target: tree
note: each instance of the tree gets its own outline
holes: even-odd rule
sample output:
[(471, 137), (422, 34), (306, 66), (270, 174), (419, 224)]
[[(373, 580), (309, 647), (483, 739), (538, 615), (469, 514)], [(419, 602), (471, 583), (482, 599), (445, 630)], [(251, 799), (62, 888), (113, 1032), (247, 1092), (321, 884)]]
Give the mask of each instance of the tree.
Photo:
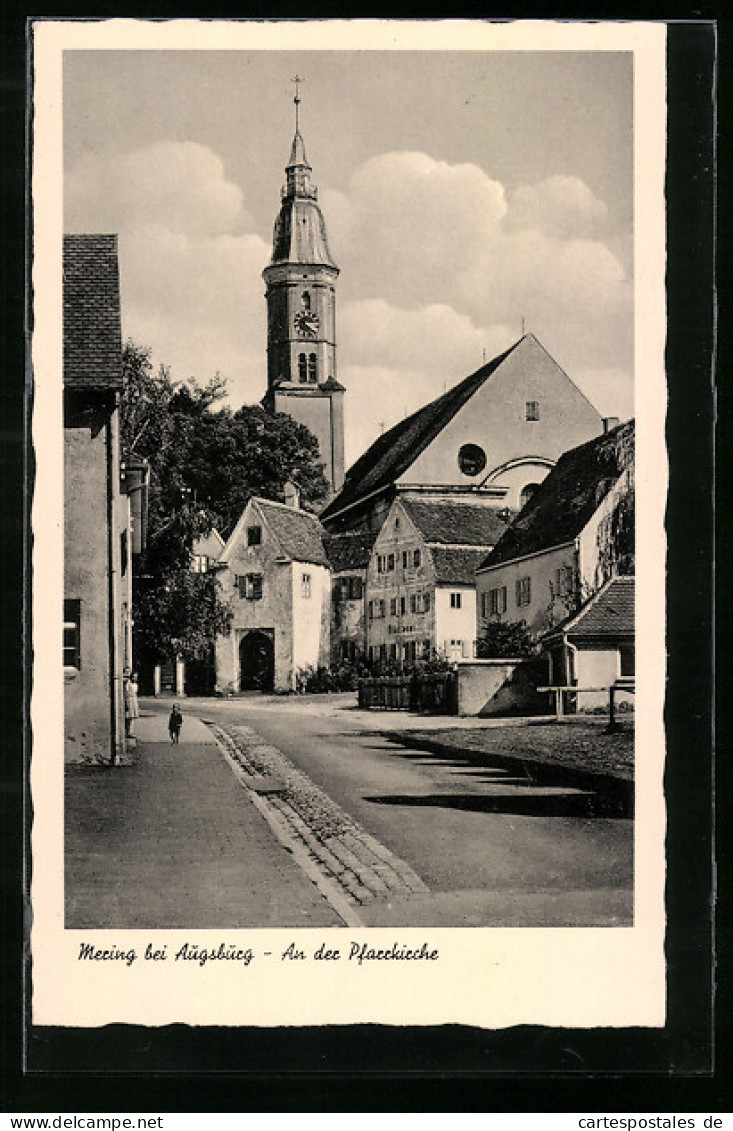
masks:
[(150, 466), (147, 549), (137, 568), (133, 613), (137, 648), (157, 658), (204, 659), (216, 635), (227, 631), (232, 617), (214, 573), (194, 574), (190, 569), (194, 542), (215, 528), (224, 538), (229, 534), (249, 497), (255, 494), (278, 499), (288, 479), (300, 487), (304, 504), (316, 506), (328, 488), (318, 458), (318, 442), (309, 431), (284, 415), (271, 416), (258, 406), (246, 406), (235, 411), (220, 405), (227, 389), (219, 374), (203, 385), (193, 379), (175, 383), (165, 365), (154, 371), (149, 350), (128, 340), (123, 351), (124, 384), (121, 405), (121, 447), (123, 459), (144, 459)]
[(482, 637), (477, 640), (477, 656), (482, 659), (493, 658), (525, 658), (533, 655), (536, 651), (531, 633), (525, 620), (515, 622), (491, 622), (486, 626)]

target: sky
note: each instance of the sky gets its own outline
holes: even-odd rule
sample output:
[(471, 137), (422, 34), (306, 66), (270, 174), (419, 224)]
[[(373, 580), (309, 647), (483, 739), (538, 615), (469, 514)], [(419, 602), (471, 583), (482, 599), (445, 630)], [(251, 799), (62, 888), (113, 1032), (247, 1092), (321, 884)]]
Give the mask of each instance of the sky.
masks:
[(337, 376), (345, 387), (346, 457), (348, 466), (382, 431), (441, 393), (531, 330), (604, 416), (633, 415), (633, 58), (626, 52), (85, 50), (65, 52), (63, 77), (64, 223), (67, 232), (115, 232), (119, 234), (123, 335), (144, 346), (179, 379), (225, 375), (231, 407), (258, 402), (266, 391), (266, 310), (261, 272), (267, 264), (294, 127), (293, 75), (302, 75), (300, 123), (334, 258), (342, 271), (337, 284)]

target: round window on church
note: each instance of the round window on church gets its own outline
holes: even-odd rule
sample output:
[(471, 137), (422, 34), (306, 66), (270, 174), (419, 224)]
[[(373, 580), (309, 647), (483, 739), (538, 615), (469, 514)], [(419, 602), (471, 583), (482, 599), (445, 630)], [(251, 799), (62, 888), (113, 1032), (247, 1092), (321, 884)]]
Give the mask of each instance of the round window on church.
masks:
[(487, 460), (486, 454), (482, 448), (475, 444), (465, 444), (460, 449), (458, 455), (458, 462), (460, 470), (466, 475), (471, 476), (476, 476), (482, 472), (486, 466)]

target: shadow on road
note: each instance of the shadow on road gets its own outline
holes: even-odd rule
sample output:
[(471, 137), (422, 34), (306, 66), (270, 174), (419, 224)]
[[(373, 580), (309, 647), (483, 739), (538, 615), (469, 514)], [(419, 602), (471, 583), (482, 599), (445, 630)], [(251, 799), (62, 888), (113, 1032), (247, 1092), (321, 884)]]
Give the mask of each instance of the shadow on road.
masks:
[(607, 819), (624, 819), (633, 816), (633, 808), (625, 796), (612, 796), (590, 793), (527, 794), (488, 796), (473, 794), (382, 795), (364, 797), (365, 801), (382, 805), (417, 807), (440, 807), (492, 814), (511, 814), (534, 817), (580, 819), (602, 818)]

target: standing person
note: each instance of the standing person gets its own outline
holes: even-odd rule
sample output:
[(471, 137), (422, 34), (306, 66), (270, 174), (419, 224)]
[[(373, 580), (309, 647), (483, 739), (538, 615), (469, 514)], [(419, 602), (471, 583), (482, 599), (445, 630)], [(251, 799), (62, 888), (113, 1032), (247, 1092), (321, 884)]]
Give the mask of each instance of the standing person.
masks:
[(183, 718), (182, 714), (177, 704), (174, 704), (169, 717), (168, 727), (170, 736), (171, 743), (178, 744), (180, 732), (182, 726)]
[(123, 688), (125, 712), (125, 729), (127, 737), (135, 737), (135, 721), (139, 716), (138, 689), (138, 675), (126, 668), (123, 677)]

